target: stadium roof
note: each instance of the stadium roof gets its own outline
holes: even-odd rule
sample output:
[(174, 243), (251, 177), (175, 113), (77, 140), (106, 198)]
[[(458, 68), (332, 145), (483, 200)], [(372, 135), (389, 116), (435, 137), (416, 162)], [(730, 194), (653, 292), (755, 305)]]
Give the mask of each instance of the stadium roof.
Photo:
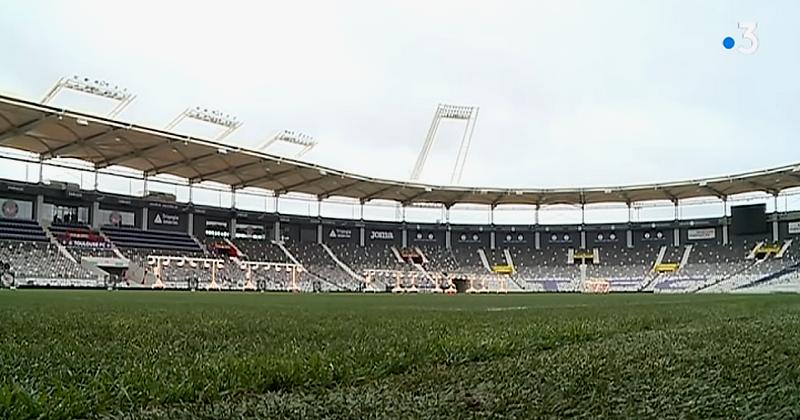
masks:
[(140, 170), (150, 175), (169, 174), (196, 182), (212, 181), (238, 188), (255, 187), (274, 191), (280, 194), (294, 192), (310, 194), (324, 199), (333, 196), (349, 197), (365, 202), (377, 199), (391, 200), (407, 204), (422, 203), (440, 203), (449, 206), (460, 203), (494, 205), (515, 204), (544, 205), (563, 204), (626, 203), (659, 200), (679, 200), (700, 197), (716, 196), (721, 198), (735, 194), (760, 191), (775, 194), (784, 189), (800, 186), (800, 164), (727, 176), (654, 184), (608, 187), (574, 188), (493, 188), (445, 186), (379, 179), (345, 172), (309, 163), (179, 134), (108, 119), (0, 95), (0, 146), (36, 153), (43, 159), (72, 158), (89, 162), (100, 169), (114, 165)]

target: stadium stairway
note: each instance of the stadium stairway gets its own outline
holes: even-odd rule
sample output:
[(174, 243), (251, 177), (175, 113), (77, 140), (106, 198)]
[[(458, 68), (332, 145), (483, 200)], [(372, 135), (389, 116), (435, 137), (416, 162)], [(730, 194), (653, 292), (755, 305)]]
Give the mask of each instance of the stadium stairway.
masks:
[(366, 282), (364, 278), (360, 276), (346, 264), (338, 258), (330, 247), (326, 244), (322, 243), (320, 245), (325, 251), (328, 255), (337, 265), (354, 279), (360, 283), (365, 284)]
[(54, 245), (58, 249), (59, 253), (69, 260), (76, 264), (78, 264), (77, 260), (74, 257), (67, 249), (55, 236), (49, 228), (45, 228), (44, 230), (47, 237), (50, 243)]
[(331, 286), (336, 290), (342, 291), (346, 291), (346, 288), (322, 276), (307, 269), (291, 252), (282, 241), (272, 241), (272, 243), (278, 246), (284, 253), (288, 259), (298, 266), (301, 267), (302, 271), (308, 274), (314, 279), (325, 283)]
[(687, 292), (694, 293), (712, 293), (722, 291), (728, 282), (737, 280), (737, 278), (743, 275), (752, 268), (757, 266), (763, 260), (756, 260), (745, 266), (714, 281), (709, 283), (704, 283), (694, 290), (687, 290)]
[(800, 262), (794, 264), (779, 271), (769, 274), (749, 283), (737, 286), (732, 289), (734, 290), (743, 290), (766, 285), (775, 280), (797, 272), (800, 270)]

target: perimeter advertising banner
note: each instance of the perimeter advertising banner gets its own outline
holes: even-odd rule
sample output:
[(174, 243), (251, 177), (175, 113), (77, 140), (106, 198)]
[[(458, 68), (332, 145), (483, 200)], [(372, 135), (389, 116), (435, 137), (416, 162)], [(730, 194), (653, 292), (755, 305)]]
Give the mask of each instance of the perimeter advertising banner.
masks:
[(388, 244), (398, 244), (402, 242), (402, 235), (399, 230), (378, 228), (368, 228), (365, 232), (365, 243)]
[(325, 226), (323, 230), (323, 240), (326, 242), (337, 242), (358, 243), (360, 233), (359, 229), (350, 227), (341, 227)]
[(789, 222), (787, 225), (789, 234), (800, 234), (800, 221), (797, 221), (793, 222)]
[(148, 229), (153, 230), (159, 230), (179, 232), (188, 232), (188, 215), (184, 214), (169, 212), (160, 209), (150, 208), (148, 216)]
[(710, 240), (715, 239), (716, 235), (716, 228), (700, 228), (698, 229), (691, 229), (687, 230), (687, 239), (691, 241), (700, 240)]

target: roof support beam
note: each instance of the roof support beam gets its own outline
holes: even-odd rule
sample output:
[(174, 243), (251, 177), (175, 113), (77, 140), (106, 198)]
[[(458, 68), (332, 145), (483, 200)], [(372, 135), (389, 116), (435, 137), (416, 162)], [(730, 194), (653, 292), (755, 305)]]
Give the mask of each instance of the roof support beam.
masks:
[(214, 176), (221, 175), (233, 174), (241, 170), (255, 166), (264, 165), (267, 161), (259, 160), (254, 162), (248, 162), (248, 163), (230, 167), (208, 173), (202, 174), (199, 178), (206, 179)]
[(25, 135), (29, 131), (53, 117), (53, 114), (45, 114), (36, 119), (30, 120), (20, 125), (11, 127), (0, 134), (0, 145), (5, 144), (9, 140), (15, 137), (21, 135)]
[(215, 152), (202, 155), (195, 157), (190, 157), (178, 162), (175, 162), (157, 167), (152, 168), (148, 173), (151, 175), (154, 175), (163, 172), (167, 172), (181, 167), (190, 163), (194, 163), (206, 160), (219, 154), (216, 151)]
[(750, 180), (748, 180), (747, 183), (763, 191), (773, 195), (776, 195), (780, 192), (777, 189), (768, 187), (758, 182)]
[(257, 182), (264, 180), (276, 180), (280, 176), (303, 169), (299, 167), (294, 167), (283, 171), (272, 173), (254, 178), (247, 179), (243, 180), (238, 184), (233, 186), (236, 188), (242, 188), (255, 185), (247, 185), (252, 183)]
[[(92, 142), (123, 130), (123, 128), (117, 127), (106, 129), (108, 130), (86, 137), (78, 139), (75, 142), (63, 145), (50, 150), (42, 155), (42, 159), (46, 160), (61, 157), (61, 155), (71, 152), (74, 150), (78, 150), (83, 147), (87, 147)], [(97, 151), (94, 147), (93, 150)]]
[(727, 195), (717, 189), (707, 185), (703, 185), (702, 188), (712, 193), (716, 197), (721, 199)]
[(313, 184), (317, 182), (326, 178), (326, 175), (321, 175), (319, 177), (307, 180), (305, 179), (301, 182), (296, 183), (285, 186), (278, 190), (279, 194), (284, 194), (291, 191), (291, 190), (304, 185)]
[(394, 188), (396, 188), (396, 186), (388, 186), (383, 188), (382, 188), (374, 192), (361, 197), (361, 201), (366, 202), (368, 202), (381, 194)]
[(324, 199), (328, 198), (333, 194), (340, 191), (351, 187), (361, 182), (361, 180), (358, 180), (353, 182), (345, 184), (340, 186), (323, 192), (318, 195), (318, 198)]
[(657, 191), (659, 191), (663, 193), (670, 201), (675, 202), (679, 200), (679, 198), (672, 193), (665, 189), (657, 189)]
[(128, 160), (139, 157), (143, 157), (147, 153), (159, 150), (164, 148), (173, 146), (176, 143), (180, 142), (182, 140), (168, 140), (168, 142), (151, 145), (143, 148), (130, 151), (96, 163), (96, 168), (101, 169), (110, 166), (120, 164)]
[(422, 196), (429, 193), (429, 191), (427, 191), (423, 190), (423, 191), (412, 196), (400, 202), (405, 206), (411, 204), (417, 199)]

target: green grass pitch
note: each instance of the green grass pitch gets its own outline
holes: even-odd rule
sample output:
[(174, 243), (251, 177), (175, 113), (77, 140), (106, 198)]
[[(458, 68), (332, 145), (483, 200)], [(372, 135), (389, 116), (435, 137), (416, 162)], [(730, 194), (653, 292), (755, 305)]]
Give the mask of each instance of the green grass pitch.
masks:
[(122, 417), (127, 418), (421, 418), (541, 418), (552, 417), (671, 418), (798, 418), (800, 414), (800, 295), (625, 295), (391, 296), (210, 293), (1, 290), (0, 295), (0, 418)]

